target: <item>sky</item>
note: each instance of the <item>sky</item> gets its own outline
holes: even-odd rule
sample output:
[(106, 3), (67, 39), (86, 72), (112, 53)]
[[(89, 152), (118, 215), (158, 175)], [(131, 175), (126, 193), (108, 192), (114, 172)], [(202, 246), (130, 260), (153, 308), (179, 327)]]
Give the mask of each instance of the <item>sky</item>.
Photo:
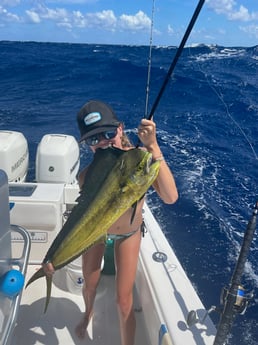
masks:
[[(83, 43), (139, 45), (149, 45), (151, 40), (153, 45), (172, 46), (178, 46), (181, 41), (199, 0), (56, 0), (0, 0), (0, 40)], [(250, 47), (258, 44), (258, 0), (206, 0), (189, 38), (186, 45), (201, 44), (215, 44), (228, 47), (239, 46)]]

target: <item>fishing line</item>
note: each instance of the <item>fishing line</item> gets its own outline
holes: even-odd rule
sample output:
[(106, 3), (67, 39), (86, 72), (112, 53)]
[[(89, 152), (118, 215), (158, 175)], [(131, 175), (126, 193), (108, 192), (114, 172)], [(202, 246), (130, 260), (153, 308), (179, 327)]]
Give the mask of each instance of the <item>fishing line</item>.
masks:
[[(224, 106), (227, 114), (231, 120), (239, 130), (249, 145), (253, 153), (256, 160), (258, 159), (258, 157), (250, 140), (247, 136), (243, 129), (241, 127), (231, 114), (229, 111), (228, 105), (225, 102), (223, 98), (223, 95), (218, 93), (218, 91), (213, 86), (209, 85), (218, 97)], [(208, 83), (209, 84), (209, 80)]]
[[(256, 160), (258, 160), (258, 157), (255, 151), (254, 147), (244, 131), (237, 121), (234, 118), (230, 112), (228, 106), (224, 100), (223, 95), (222, 93), (217, 90), (215, 86), (211, 84), (210, 80), (208, 78), (207, 73), (204, 72), (201, 67), (199, 62), (197, 60), (197, 63), (199, 70), (205, 77), (206, 81), (210, 88), (217, 96), (219, 100), (220, 100), (224, 107), (227, 115), (239, 130), (242, 135), (250, 147)], [(191, 49), (189, 46), (189, 52), (191, 56), (193, 56), (191, 53)]]
[(150, 87), (150, 81), (151, 69), (152, 55), (152, 51), (153, 33), (154, 13), (155, 9), (155, 0), (153, 0), (152, 5), (151, 25), (150, 40), (149, 54), (148, 65), (148, 71), (147, 80), (146, 91), (145, 110), (145, 118), (147, 118), (148, 114), (149, 95)]
[(177, 50), (173, 60), (168, 71), (164, 81), (153, 105), (150, 113), (148, 117), (149, 120), (152, 119), (155, 111), (163, 94), (169, 80), (171, 76), (179, 58), (182, 52), (186, 42), (188, 38), (197, 19), (205, 0), (199, 0), (199, 2), (195, 10), (190, 22), (188, 26), (181, 42)]
[[(145, 118), (146, 118), (150, 120), (152, 119), (155, 111), (165, 90), (165, 89), (180, 56), (182, 52), (186, 42), (188, 38), (197, 19), (205, 0), (199, 0), (199, 2), (196, 8), (188, 26), (181, 42), (179, 46), (173, 59), (169, 69), (162, 85), (150, 112), (149, 116), (147, 118), (146, 109), (148, 108), (149, 88), (149, 83), (151, 64), (149, 59), (149, 68), (147, 85), (146, 92), (146, 97)], [(150, 44), (150, 57), (151, 59), (152, 44), (153, 24), (154, 8), (155, 8), (154, 4), (154, 0), (153, 0), (152, 13), (152, 18)], [(140, 142), (138, 140), (138, 144), (136, 144), (136, 147), (138, 147)]]

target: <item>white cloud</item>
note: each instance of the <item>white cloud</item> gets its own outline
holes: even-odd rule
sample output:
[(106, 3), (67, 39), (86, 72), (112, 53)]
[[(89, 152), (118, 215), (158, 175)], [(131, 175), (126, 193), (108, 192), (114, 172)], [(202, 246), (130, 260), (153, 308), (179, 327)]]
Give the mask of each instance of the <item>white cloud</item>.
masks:
[(35, 11), (31, 11), (27, 10), (26, 13), (29, 18), (31, 22), (36, 23), (40, 23), (41, 21), (40, 16)]
[(72, 16), (74, 24), (77, 27), (84, 27), (86, 26), (86, 22), (85, 18), (81, 12), (79, 11), (73, 11)]
[(20, 5), (20, 0), (0, 0), (1, 5), (9, 7), (18, 5), (19, 3)]
[(248, 21), (252, 21), (258, 19), (258, 12), (255, 12), (249, 13), (248, 9), (241, 5), (238, 11), (231, 13), (230, 17), (229, 18), (233, 20)]
[(62, 8), (52, 9), (45, 7), (41, 7), (42, 10), (40, 14), (41, 18), (53, 20), (55, 21), (62, 20), (68, 16), (68, 14), (67, 10)]
[(39, 17), (55, 21), (60, 27), (60, 22), (63, 23), (63, 22), (70, 23), (70, 25), (66, 24), (61, 26), (72, 28), (73, 27), (89, 28), (96, 27), (96, 29), (103, 29), (113, 31), (117, 29), (126, 30), (131, 30), (136, 31), (150, 29), (151, 21), (149, 17), (145, 13), (141, 11), (138, 12), (134, 15), (128, 15), (124, 14), (117, 18), (112, 10), (104, 10), (100, 12), (88, 13), (84, 14), (80, 11), (74, 11), (69, 14), (66, 10), (58, 9), (53, 10), (46, 7), (40, 6)]
[(171, 35), (175, 33), (175, 32), (171, 25), (169, 23), (167, 30), (168, 34)]
[[(24, 10), (24, 18), (20, 18), (16, 15), (9, 12), (0, 6), (0, 17), (1, 19), (5, 18), (5, 21), (26, 21), (36, 25), (46, 21), (51, 21), (59, 27), (65, 28), (70, 31), (77, 28), (94, 28), (113, 32), (116, 30), (129, 30), (135, 32), (150, 30), (151, 24), (151, 20), (142, 10), (133, 15), (122, 14), (121, 16), (117, 17), (112, 9), (111, 11), (110, 9), (92, 13), (84, 13), (78, 10), (69, 11), (68, 9), (57, 7), (55, 8), (46, 6), (46, 3), (63, 2), (61, 1), (39, 1), (35, 1), (35, 7)], [(5, 0), (4, 2), (9, 4), (18, 4), (19, 0)], [(80, 0), (76, 0), (74, 1), (70, 0), (70, 2), (75, 4), (80, 2)], [(96, 0), (88, 0), (92, 2)]]
[(72, 29), (72, 25), (69, 23), (64, 22), (62, 23), (58, 23), (57, 26), (63, 28), (64, 28), (69, 31), (73, 30)]
[(48, 0), (45, 2), (50, 3), (62, 3), (63, 5), (65, 4), (74, 5), (81, 4), (85, 5), (86, 4), (90, 4), (98, 2), (100, 0)]
[(238, 9), (237, 1), (231, 0), (207, 0), (207, 5), (218, 14), (221, 14), (226, 16), (229, 20), (240, 21), (252, 21), (258, 19), (258, 12), (250, 12), (246, 7), (241, 4)]
[(137, 11), (139, 12), (134, 15), (128, 15), (124, 14), (120, 16), (119, 21), (119, 27), (123, 29), (128, 29), (136, 31), (150, 29), (151, 23), (151, 21), (149, 17), (142, 11)]
[(17, 16), (17, 15), (10, 12), (5, 9), (4, 7), (0, 6), (0, 19), (5, 22), (19, 22), (20, 20), (19, 16)]
[(111, 10), (103, 10), (102, 12), (90, 13), (89, 13), (85, 15), (87, 26), (93, 27), (91, 26), (97, 26), (97, 28), (101, 28), (103, 27), (107, 29), (112, 30), (115, 28), (117, 21), (113, 11)]
[(209, 7), (213, 9), (216, 13), (221, 14), (227, 14), (232, 12), (234, 7), (235, 7), (236, 3), (234, 0), (208, 0), (206, 1)]

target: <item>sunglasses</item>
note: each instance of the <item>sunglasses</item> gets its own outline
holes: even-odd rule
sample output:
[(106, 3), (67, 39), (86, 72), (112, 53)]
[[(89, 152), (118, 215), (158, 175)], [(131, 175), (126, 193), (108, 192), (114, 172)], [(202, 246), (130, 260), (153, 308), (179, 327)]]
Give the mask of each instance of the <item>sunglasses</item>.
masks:
[(107, 140), (114, 139), (117, 134), (117, 127), (116, 129), (102, 132), (100, 133), (98, 133), (85, 139), (86, 144), (90, 146), (94, 146), (98, 144), (103, 138)]

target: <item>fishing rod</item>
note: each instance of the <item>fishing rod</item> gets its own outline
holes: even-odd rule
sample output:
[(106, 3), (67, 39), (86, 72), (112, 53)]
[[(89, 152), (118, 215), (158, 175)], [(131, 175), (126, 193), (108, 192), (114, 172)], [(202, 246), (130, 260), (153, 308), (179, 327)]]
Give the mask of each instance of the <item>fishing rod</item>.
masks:
[(173, 59), (169, 69), (156, 99), (151, 109), (150, 113), (148, 117), (149, 121), (153, 116), (157, 107), (166, 87), (169, 80), (171, 76), (179, 58), (182, 52), (186, 42), (188, 38), (197, 19), (205, 0), (199, 0), (199, 2), (196, 8), (189, 24), (186, 31)]
[(250, 247), (254, 236), (256, 225), (256, 219), (258, 211), (258, 201), (257, 201), (254, 209), (253, 214), (247, 226), (241, 249), (238, 259), (231, 281), (229, 289), (224, 288), (222, 295), (222, 301), (221, 301), (224, 305), (223, 310), (221, 314), (220, 321), (218, 326), (216, 336), (213, 345), (221, 345), (225, 344), (233, 323), (234, 319), (237, 314), (243, 314), (247, 307), (248, 299), (252, 298), (252, 295), (246, 296), (245, 291), (241, 284), (241, 278), (243, 274), (245, 265)]
[(152, 5), (151, 25), (150, 40), (148, 65), (147, 83), (146, 88), (146, 92), (145, 109), (145, 113), (144, 117), (147, 118), (148, 112), (149, 95), (150, 87), (150, 79), (151, 69), (152, 51), (153, 32), (154, 19), (155, 1), (156, 0), (153, 0)]
[(256, 221), (258, 210), (258, 201), (257, 201), (251, 218), (247, 225), (243, 241), (236, 266), (232, 276), (229, 288), (223, 288), (221, 295), (221, 307), (212, 306), (206, 313), (202, 319), (198, 318), (196, 311), (192, 310), (188, 313), (187, 320), (188, 328), (198, 323), (203, 324), (206, 318), (211, 312), (215, 311), (220, 313), (220, 319), (213, 345), (224, 345), (226, 342), (235, 318), (237, 314), (243, 315), (246, 311), (249, 300), (253, 297), (253, 293), (246, 294), (245, 290), (241, 283), (241, 279), (243, 274), (245, 265), (252, 241), (254, 236), (256, 225)]
[[(152, 11), (152, 17), (150, 45), (149, 61), (148, 70), (148, 77), (146, 91), (145, 114), (145, 118), (149, 119), (150, 120), (152, 119), (156, 109), (164, 92), (168, 82), (171, 76), (179, 58), (182, 52), (186, 42), (188, 38), (197, 19), (200, 12), (205, 1), (206, 0), (199, 0), (199, 2), (196, 8), (188, 26), (180, 44), (173, 59), (169, 69), (161, 87), (159, 92), (153, 105), (150, 112), (149, 116), (147, 116), (148, 101), (149, 91), (150, 69), (151, 49), (152, 40), (153, 20), (154, 5), (154, 1), (153, 0)], [(136, 147), (140, 146), (140, 140), (137, 141)]]

